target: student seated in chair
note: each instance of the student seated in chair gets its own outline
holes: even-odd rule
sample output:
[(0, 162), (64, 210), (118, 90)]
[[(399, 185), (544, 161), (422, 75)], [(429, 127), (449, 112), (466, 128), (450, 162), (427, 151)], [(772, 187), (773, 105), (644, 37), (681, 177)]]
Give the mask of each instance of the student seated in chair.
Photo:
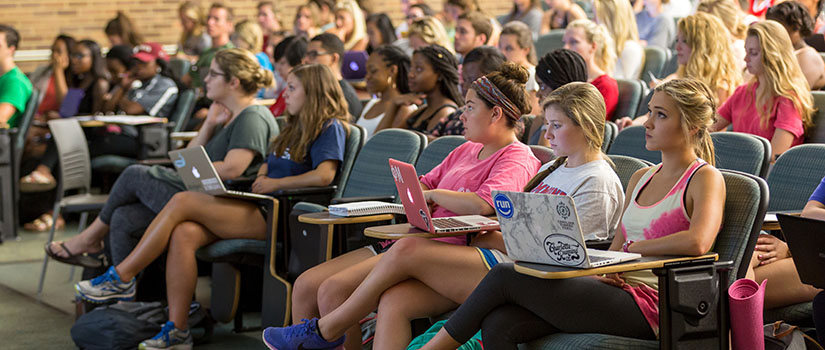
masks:
[[(759, 283), (767, 279), (771, 280), (766, 286), (764, 301), (765, 309), (777, 308), (810, 301), (823, 290), (802, 283), (798, 274), (787, 243), (770, 234), (761, 234), (758, 239), (747, 276)], [(802, 212), (801, 216), (825, 221), (825, 177), (810, 197)]]
[[(322, 346), (341, 343), (346, 330), (349, 346), (355, 333), (347, 331), (372, 310), (378, 309), (374, 347), (384, 349), (403, 349), (410, 341), (409, 321), (417, 318), (440, 315), (462, 304), (492, 267), (499, 263), (512, 261), (507, 257), (501, 231), (482, 232), (472, 240), (469, 246), (421, 238), (404, 238), (396, 242), (382, 255), (369, 258), (322, 281), (316, 292), (321, 318), (295, 325), (292, 329), (309, 330), (306, 338), (290, 336), (284, 329), (267, 329), (263, 334), (269, 348), (292, 349), (301, 341)], [(585, 219), (588, 238), (606, 239), (617, 227), (623, 201), (621, 183), (601, 151), (604, 126), (604, 102), (595, 87), (585, 83), (562, 86), (555, 98), (551, 95), (544, 109), (544, 117), (549, 127), (546, 136), (550, 139), (556, 154), (562, 156), (554, 162), (546, 164), (523, 189), (537, 193), (564, 193), (574, 197), (579, 206), (577, 210)], [(528, 96), (520, 85), (526, 81), (526, 70), (514, 63), (504, 63), (500, 69), (477, 80), (468, 89), (466, 110), (461, 117), (467, 120), (467, 139), (479, 138), (479, 122), (497, 118), (501, 107), (513, 121), (520, 117), (517, 111), (504, 110), (494, 96), (500, 93), (521, 105), (521, 113), (529, 109)], [(327, 263), (306, 272), (302, 283), (311, 283), (333, 267)], [(482, 214), (491, 214), (494, 208), (485, 206)], [(307, 296), (294, 296), (305, 303)], [(293, 321), (302, 316), (318, 316), (303, 314), (294, 316)], [(443, 206), (456, 205), (445, 200)]]
[[(660, 81), (651, 81), (652, 86), (674, 79), (683, 78), (695, 78), (706, 84), (715, 93), (717, 106), (723, 104), (734, 92), (741, 83), (742, 79), (741, 72), (738, 71), (733, 53), (730, 49), (729, 38), (723, 23), (716, 17), (706, 13), (698, 13), (681, 19), (678, 23), (676, 46), (676, 51), (678, 67), (677, 71)], [(632, 120), (633, 116), (618, 116), (616, 123), (620, 129), (633, 125), (643, 125), (648, 116), (640, 116)]]
[(819, 90), (825, 87), (825, 63), (819, 53), (805, 42), (805, 38), (810, 36), (814, 28), (814, 20), (806, 7), (799, 2), (795, 1), (786, 1), (770, 7), (766, 13), (765, 18), (769, 20), (775, 20), (784, 26), (791, 40), (794, 52), (799, 64), (811, 90)]
[[(254, 175), (267, 154), (266, 148), (276, 129), (274, 118), (266, 108), (254, 103), (255, 94), (261, 87), (271, 85), (273, 74), (260, 68), (254, 56), (249, 52), (238, 49), (229, 49), (218, 52), (210, 67), (206, 81), (208, 97), (214, 101), (209, 110), (209, 114), (197, 137), (190, 142), (188, 147), (204, 147), (222, 180)], [(101, 266), (99, 262), (83, 254), (101, 252), (104, 237), (111, 233), (110, 239), (113, 262), (117, 264), (132, 251), (140, 236), (132, 237), (133, 233), (141, 234), (152, 219), (175, 194), (185, 190), (184, 184), (174, 169), (159, 166), (131, 165), (117, 179), (101, 212), (91, 225), (78, 235), (64, 242), (52, 242), (45, 247), (47, 254), (58, 261), (91, 267)]]
[[(572, 82), (587, 82), (587, 67), (585, 61), (577, 52), (566, 49), (557, 49), (542, 57), (539, 61), (537, 67), (536, 76), (539, 88), (537, 95), (539, 101), (543, 101), (547, 96), (560, 87)], [(547, 123), (543, 123), (536, 120), (531, 125), (529, 130), (525, 130), (529, 142), (533, 142), (529, 138), (541, 129), (545, 128)], [(550, 146), (549, 139), (540, 136), (536, 144), (549, 147)]]
[(809, 87), (796, 58), (792, 53), (792, 44), (782, 25), (771, 20), (754, 23), (749, 27), (745, 44), (747, 69), (753, 77), (750, 81), (737, 88), (733, 94), (719, 109), (720, 117), (711, 128), (712, 131), (721, 131), (733, 123), (733, 131), (754, 134), (770, 140), (772, 152), (772, 161), (791, 147), (802, 143), (805, 130), (812, 125), (813, 103)]
[[(624, 212), (610, 250), (620, 250), (649, 255), (699, 255), (709, 252), (722, 223), (725, 198), (725, 185), (721, 173), (707, 162), (714, 163), (713, 147), (708, 130), (715, 112), (713, 93), (699, 81), (677, 79), (658, 86), (649, 105), (653, 115), (646, 124), (646, 149), (661, 151), (663, 163), (639, 170), (631, 178), (625, 195)], [(517, 345), (553, 333), (600, 333), (634, 338), (655, 339), (658, 331), (657, 277), (649, 270), (606, 275), (561, 279), (541, 279), (516, 272), (512, 264), (500, 264), (495, 266), (446, 323), (444, 327), (423, 349), (456, 349), (481, 328), (485, 349), (517, 349)], [(555, 91), (550, 97), (560, 95)]]
[[(239, 199), (215, 197), (205, 193), (186, 191), (175, 194), (152, 222), (138, 245), (121, 264), (110, 267), (106, 273), (91, 280), (78, 282), (74, 288), (82, 299), (94, 302), (129, 299), (135, 295), (136, 275), (166, 250), (167, 295), (170, 319), (158, 335), (141, 343), (140, 348), (155, 349), (180, 348), (180, 344), (191, 345), (192, 339), (187, 327), (188, 311), (195, 289), (197, 278), (196, 250), (219, 239), (266, 239), (266, 220), (257, 202)], [(313, 64), (296, 67), (287, 77), (287, 127), (270, 145), (266, 164), (262, 165), (252, 186), (252, 192), (265, 194), (285, 189), (329, 185), (335, 177), (338, 167), (344, 156), (348, 117), (345, 99), (331, 71), (323, 65)]]

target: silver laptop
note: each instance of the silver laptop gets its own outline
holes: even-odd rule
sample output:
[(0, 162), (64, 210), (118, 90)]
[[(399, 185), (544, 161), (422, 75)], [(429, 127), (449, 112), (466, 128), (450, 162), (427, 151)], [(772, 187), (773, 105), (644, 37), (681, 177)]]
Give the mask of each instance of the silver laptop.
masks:
[(640, 258), (641, 254), (587, 249), (573, 199), (566, 195), (555, 195), (502, 191), (492, 191), (494, 202), (508, 256), (515, 260), (520, 261), (576, 268), (589, 268), (609, 265)]
[(217, 172), (203, 147), (198, 147), (188, 148), (172, 151), (168, 153), (187, 190), (192, 191), (205, 193), (216, 196), (249, 199), (270, 199), (270, 196), (247, 192), (226, 190)]

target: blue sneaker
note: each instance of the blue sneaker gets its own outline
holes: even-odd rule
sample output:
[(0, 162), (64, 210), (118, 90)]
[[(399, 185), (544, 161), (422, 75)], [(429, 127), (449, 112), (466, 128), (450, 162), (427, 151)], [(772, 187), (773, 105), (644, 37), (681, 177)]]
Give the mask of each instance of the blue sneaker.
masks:
[(139, 350), (191, 350), (193, 346), (193, 339), (189, 331), (177, 329), (172, 321), (167, 321), (159, 333), (152, 338), (144, 341), (139, 344)]
[(136, 290), (136, 283), (134, 278), (127, 282), (122, 281), (115, 268), (112, 265), (105, 273), (91, 280), (81, 281), (75, 284), (76, 295), (84, 300), (95, 303), (103, 303), (112, 300), (130, 300), (134, 299)]
[(263, 341), (271, 350), (328, 349), (333, 349), (343, 344), (346, 336), (343, 336), (333, 342), (329, 342), (325, 340), (320, 336), (317, 325), (318, 319), (313, 317), (311, 320), (303, 319), (303, 323), (294, 325), (287, 327), (270, 327), (265, 329), (262, 334)]

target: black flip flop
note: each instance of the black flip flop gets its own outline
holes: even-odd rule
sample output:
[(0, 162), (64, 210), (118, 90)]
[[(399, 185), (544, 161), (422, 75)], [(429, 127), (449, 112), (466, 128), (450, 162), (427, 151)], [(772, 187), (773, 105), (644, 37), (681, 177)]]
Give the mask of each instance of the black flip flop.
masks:
[(90, 268), (98, 268), (103, 266), (103, 261), (84, 254), (74, 254), (65, 246), (64, 242), (58, 242), (62, 249), (69, 254), (69, 257), (60, 257), (51, 250), (51, 241), (44, 248), (47, 255), (51, 258), (62, 263)]

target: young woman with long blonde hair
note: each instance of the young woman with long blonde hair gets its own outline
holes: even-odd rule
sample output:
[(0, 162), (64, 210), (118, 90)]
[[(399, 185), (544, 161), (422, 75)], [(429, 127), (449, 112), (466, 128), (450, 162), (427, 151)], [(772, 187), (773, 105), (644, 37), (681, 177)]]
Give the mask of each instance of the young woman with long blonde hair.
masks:
[(750, 26), (746, 40), (746, 56), (747, 70), (753, 77), (750, 81), (737, 88), (733, 94), (719, 109), (720, 118), (712, 127), (712, 131), (720, 131), (733, 123), (733, 131), (750, 133), (764, 137), (771, 141), (773, 159), (793, 146), (802, 143), (805, 129), (812, 125), (813, 103), (807, 81), (793, 52), (791, 41), (783, 26), (776, 21), (769, 20), (754, 23)]
[(176, 54), (176, 58), (189, 60), (194, 62), (205, 51), (211, 47), (211, 38), (206, 32), (204, 27), (205, 23), (205, 16), (202, 9), (198, 5), (191, 1), (185, 1), (180, 6), (178, 10), (182, 32), (178, 41), (178, 51)]
[(344, 0), (336, 5), (334, 10), (335, 16), (335, 28), (330, 30), (342, 40), (346, 51), (362, 51), (366, 50), (368, 43), (368, 39), (366, 29), (366, 24), (363, 12), (355, 0)]
[(632, 79), (639, 79), (640, 74), (644, 59), (644, 48), (640, 45), (638, 31), (633, 10), (629, 2), (625, 0), (594, 0), (595, 20), (604, 25), (613, 39), (617, 58), (615, 67), (612, 73), (613, 78)]
[[(742, 77), (736, 66), (734, 57), (731, 51), (726, 29), (719, 19), (707, 13), (697, 13), (680, 20), (678, 24), (676, 50), (679, 67), (677, 71), (664, 79), (663, 81), (681, 78), (694, 78), (703, 82), (715, 93), (716, 103), (721, 104), (727, 100), (741, 83)], [(648, 117), (642, 116), (633, 120), (627, 115), (616, 121), (620, 128), (631, 125), (642, 125)]]
[(426, 16), (414, 20), (409, 26), (408, 35), (410, 47), (414, 50), (420, 49), (430, 45), (438, 45), (447, 49), (453, 54), (455, 53), (454, 48), (448, 36), (445, 28), (441, 22), (436, 18), (432, 16)]
[(704, 12), (715, 16), (721, 20), (727, 29), (731, 44), (730, 48), (734, 56), (737, 68), (740, 73), (745, 70), (745, 65), (744, 61), (745, 55), (744, 41), (746, 36), (747, 26), (745, 23), (745, 15), (739, 6), (737, 2), (729, 0), (702, 0), (698, 6), (696, 12)]
[(618, 101), (618, 86), (616, 80), (610, 76), (616, 62), (614, 43), (605, 26), (585, 19), (571, 22), (566, 29), (563, 38), (564, 48), (574, 51), (583, 57), (587, 65), (587, 80), (599, 90), (603, 97), (606, 107), (606, 119), (611, 120)]
[[(711, 249), (722, 221), (725, 198), (725, 186), (722, 174), (711, 165), (714, 161), (713, 145), (708, 131), (715, 114), (714, 94), (699, 81), (677, 79), (658, 86), (649, 105), (655, 116), (646, 123), (646, 149), (662, 152), (662, 163), (638, 171), (631, 177), (625, 194), (624, 211), (610, 250), (635, 252), (644, 255), (702, 255)], [(659, 297), (656, 277), (649, 269), (625, 273), (554, 280), (537, 278), (516, 272), (512, 264), (497, 264), (445, 324), (443, 329), (421, 349), (455, 349), (481, 329), (485, 349), (517, 349), (517, 345), (553, 333), (601, 333), (643, 339), (655, 339), (658, 328), (658, 304), (649, 302)], [(548, 99), (551, 108), (561, 112), (564, 105), (577, 100), (569, 92), (583, 83), (572, 83), (555, 90)]]

